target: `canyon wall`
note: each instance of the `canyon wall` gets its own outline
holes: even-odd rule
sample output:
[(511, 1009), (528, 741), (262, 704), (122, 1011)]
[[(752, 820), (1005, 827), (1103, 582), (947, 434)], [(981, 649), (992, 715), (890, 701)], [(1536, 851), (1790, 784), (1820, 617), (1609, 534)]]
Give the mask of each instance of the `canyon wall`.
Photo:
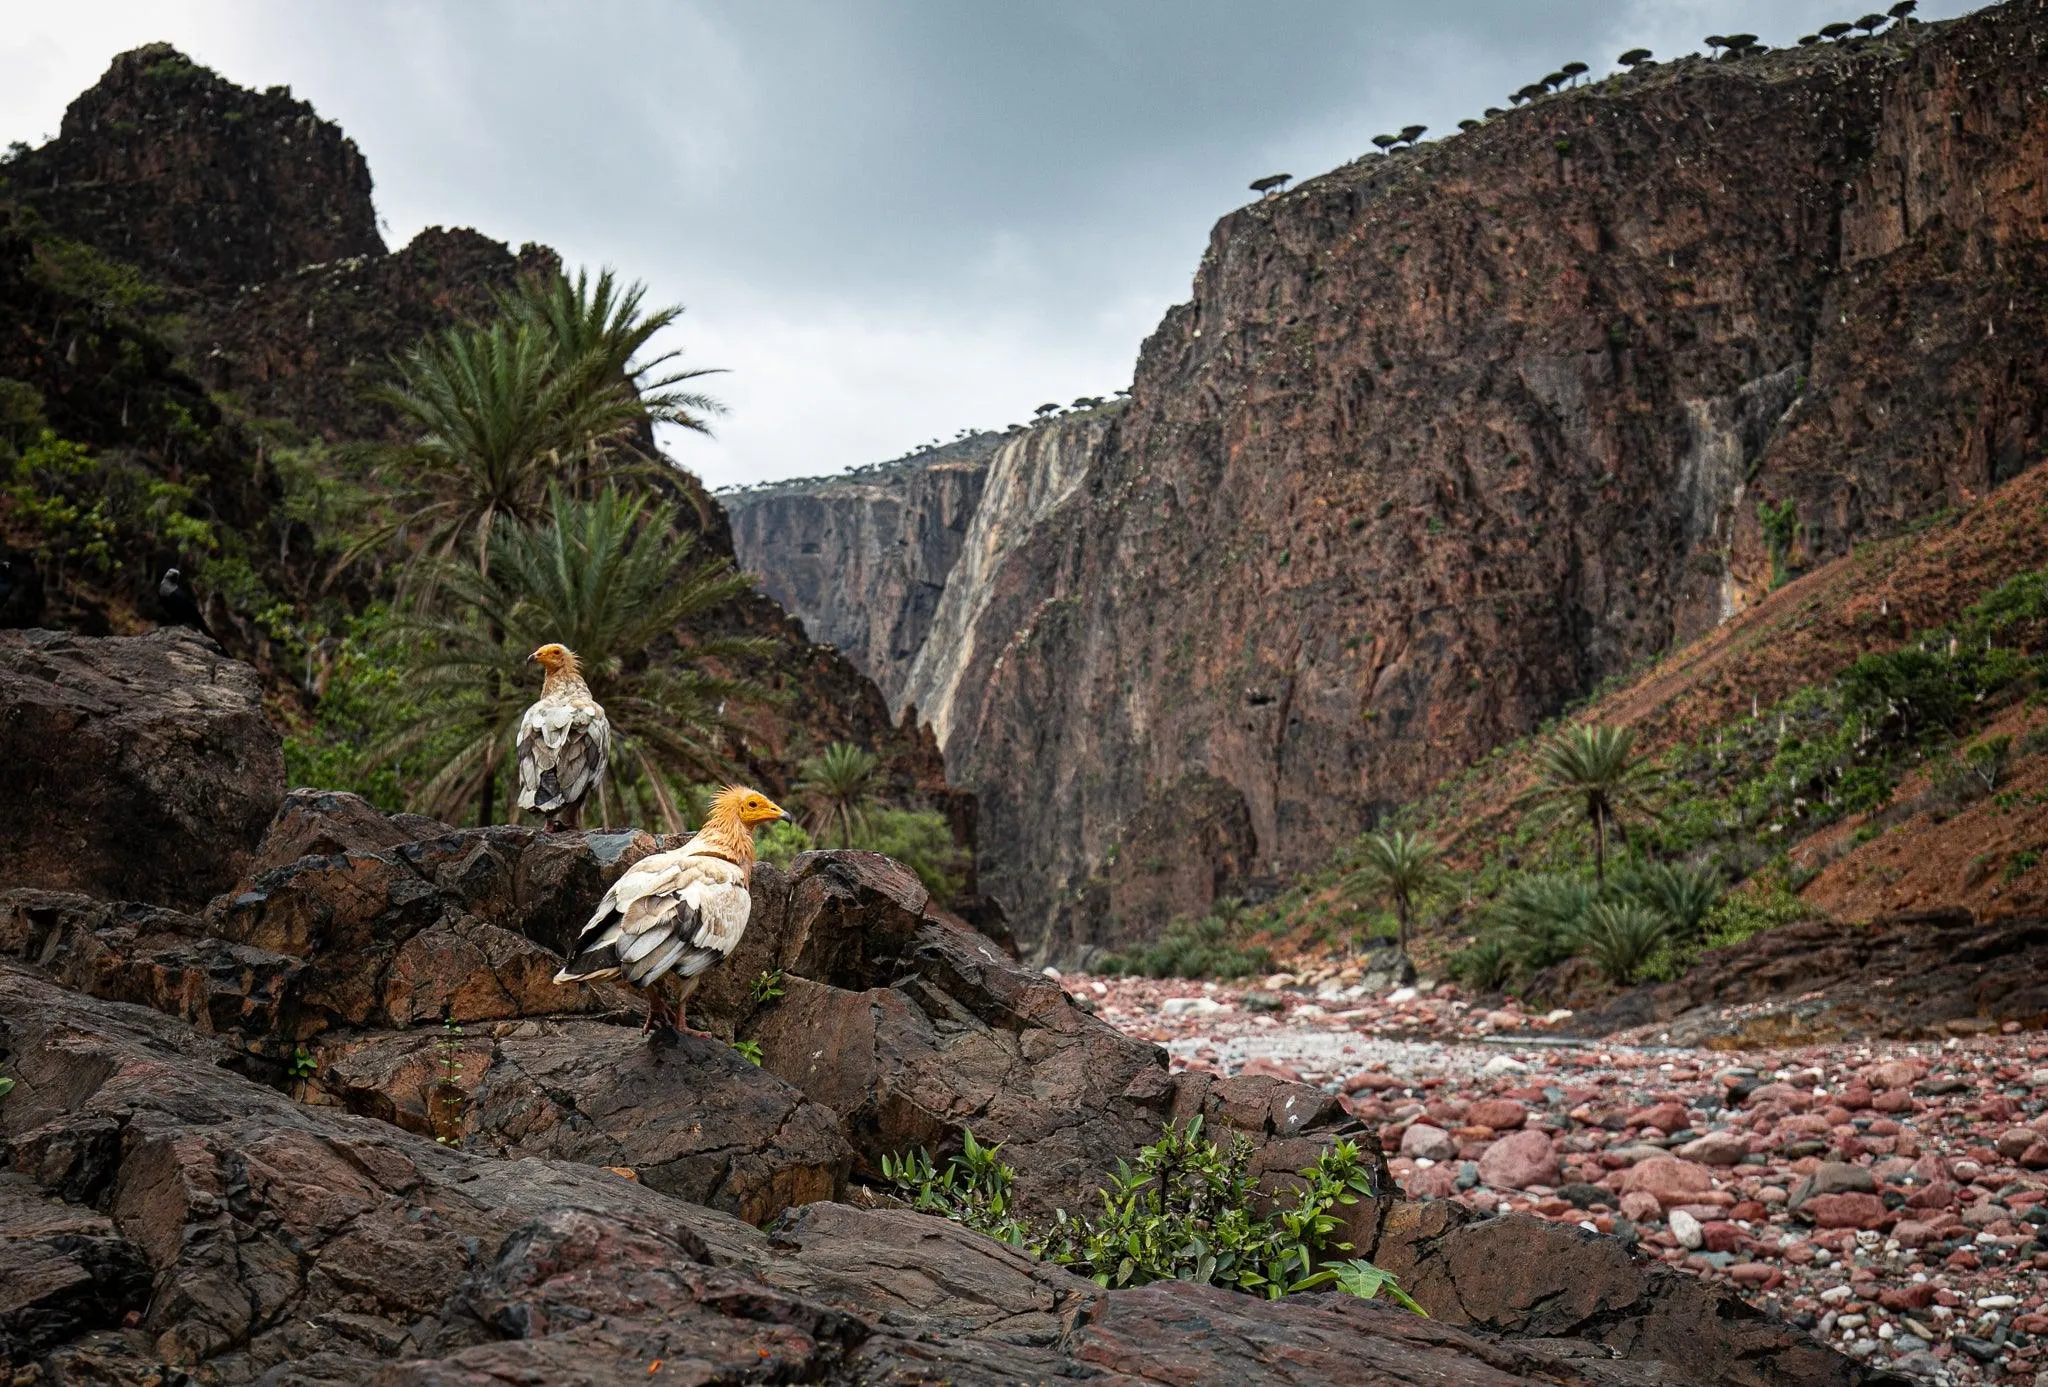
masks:
[[(1805, 565), (1973, 498), (2041, 457), (2048, 389), (2048, 179), (2042, 98), (2048, 6), (2017, 0), (1959, 22), (1731, 61), (1682, 60), (1550, 97), (1415, 152), (1369, 157), (1230, 214), (1215, 227), (1189, 302), (1172, 310), (1142, 349), (1131, 401), (1075, 471), (1040, 486), (1056, 499), (991, 563), (957, 566), (905, 692), (935, 725), (951, 778), (982, 797), (983, 882), (1039, 957), (1071, 960), (1270, 877), (1315, 865), (1379, 815), (1549, 715), (1600, 680), (1703, 632)], [(952, 611), (973, 616), (936, 651)]]
[(739, 562), (777, 602), (800, 619), (810, 637), (839, 650), (877, 684), (886, 699), (897, 705), (912, 663), (921, 648), (981, 497), (990, 462), (1004, 435), (981, 433), (895, 462), (835, 477), (761, 486), (720, 494)]

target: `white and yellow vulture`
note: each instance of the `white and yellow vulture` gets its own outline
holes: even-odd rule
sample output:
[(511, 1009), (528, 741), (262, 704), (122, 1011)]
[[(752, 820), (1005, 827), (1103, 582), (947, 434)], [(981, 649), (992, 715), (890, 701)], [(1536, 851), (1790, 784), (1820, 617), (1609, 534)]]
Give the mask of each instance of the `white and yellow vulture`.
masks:
[(529, 659), (542, 664), (545, 674), (541, 697), (523, 715), (515, 741), (520, 786), (519, 807), (543, 814), (547, 831), (578, 828), (583, 804), (595, 790), (607, 767), (611, 741), (608, 719), (583, 680), (579, 658), (565, 646), (550, 643), (537, 649)]
[(704, 825), (680, 848), (649, 855), (630, 867), (607, 892), (574, 943), (567, 965), (554, 976), (556, 984), (618, 977), (649, 992), (649, 1012), (644, 1034), (659, 1025), (674, 1026), (682, 1013), (672, 1012), (659, 984), (670, 973), (689, 980), (682, 995), (685, 1002), (700, 974), (729, 956), (738, 946), (748, 923), (751, 905), (749, 886), (755, 855), (753, 828), (787, 818), (786, 812), (755, 790), (730, 785), (717, 795)]

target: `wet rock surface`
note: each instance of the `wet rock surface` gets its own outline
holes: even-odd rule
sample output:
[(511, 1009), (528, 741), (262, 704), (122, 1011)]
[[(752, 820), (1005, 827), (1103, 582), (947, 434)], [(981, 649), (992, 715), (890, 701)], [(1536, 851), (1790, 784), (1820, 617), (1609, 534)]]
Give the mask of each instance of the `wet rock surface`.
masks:
[(281, 738), (262, 711), (260, 685), (250, 667), (231, 661), (197, 632), (172, 627), (134, 638), (92, 639), (49, 630), (0, 631), (0, 755), (12, 769), (10, 790), (0, 809), (0, 881), (9, 886), (81, 890), (103, 897), (194, 908), (235, 881), (280, 806), (284, 776)]
[[(601, 1170), (618, 1148), (511, 1159), (474, 1135), (452, 1144), (296, 1097), (243, 1077), (232, 1037), (203, 1035), (172, 1015), (88, 996), (19, 963), (0, 964), (0, 1064), (18, 1083), (0, 1109), (1, 1362), (37, 1383), (208, 1381), (443, 1383), (519, 1380), (620, 1384), (651, 1379), (999, 1383), (1077, 1376), (1111, 1382), (1636, 1382), (1692, 1380), (1651, 1362), (1612, 1362), (1580, 1345), (1510, 1340), (1327, 1295), (1274, 1304), (1205, 1288), (1166, 1286), (1114, 1293), (952, 1225), (908, 1212), (810, 1203), (767, 1232), (663, 1189), (660, 1163)], [(730, 1085), (739, 1060), (707, 1041), (645, 1060), (690, 1070), (695, 1090)], [(569, 1022), (540, 1041), (570, 1046), (591, 1022)], [(472, 1105), (492, 1105), (487, 1083)]]

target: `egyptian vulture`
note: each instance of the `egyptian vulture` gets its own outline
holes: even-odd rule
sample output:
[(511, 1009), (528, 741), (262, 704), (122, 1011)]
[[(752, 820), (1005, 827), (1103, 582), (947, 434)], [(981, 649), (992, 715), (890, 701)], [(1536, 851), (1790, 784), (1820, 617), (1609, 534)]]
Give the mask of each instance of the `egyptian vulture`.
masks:
[(608, 720), (582, 677), (579, 658), (565, 646), (550, 643), (537, 649), (530, 658), (546, 671), (540, 698), (524, 712), (515, 741), (520, 786), (519, 807), (542, 814), (548, 831), (578, 828), (583, 804), (595, 790), (607, 767), (611, 738)]
[(658, 983), (671, 972), (688, 981), (681, 997), (685, 1003), (700, 974), (731, 955), (743, 936), (751, 912), (750, 879), (755, 856), (754, 826), (788, 818), (784, 810), (754, 790), (730, 785), (717, 795), (704, 825), (680, 848), (647, 856), (628, 869), (605, 895), (573, 945), (568, 963), (554, 977), (556, 984), (618, 977), (649, 992), (649, 1011), (643, 1034), (676, 1025), (682, 1012), (672, 1011)]

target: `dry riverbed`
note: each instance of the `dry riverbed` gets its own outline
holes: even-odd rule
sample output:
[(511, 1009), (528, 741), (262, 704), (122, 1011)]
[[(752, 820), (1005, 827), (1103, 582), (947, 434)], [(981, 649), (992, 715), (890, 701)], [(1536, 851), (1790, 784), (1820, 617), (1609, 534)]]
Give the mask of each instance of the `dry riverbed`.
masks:
[(2048, 1033), (2013, 1031), (1918, 1043), (1874, 1042), (1769, 1052), (1684, 1049), (1655, 1044), (1657, 1032), (1577, 1042), (1551, 1033), (1570, 1016), (1472, 1005), (1447, 986), (1372, 996), (1330, 980), (1313, 989), (1285, 974), (1245, 986), (1065, 975), (1068, 992), (1124, 1032), (1164, 1045), (1174, 1067), (1301, 1079), (1340, 1094), (1351, 1113), (1380, 1130), (1396, 1178), (1411, 1197), (1453, 1198), (1479, 1211), (1519, 1211), (1622, 1235), (1648, 1254), (1738, 1287), (1746, 1297), (1816, 1331), (1852, 1355), (1936, 1382), (2048, 1382)]

